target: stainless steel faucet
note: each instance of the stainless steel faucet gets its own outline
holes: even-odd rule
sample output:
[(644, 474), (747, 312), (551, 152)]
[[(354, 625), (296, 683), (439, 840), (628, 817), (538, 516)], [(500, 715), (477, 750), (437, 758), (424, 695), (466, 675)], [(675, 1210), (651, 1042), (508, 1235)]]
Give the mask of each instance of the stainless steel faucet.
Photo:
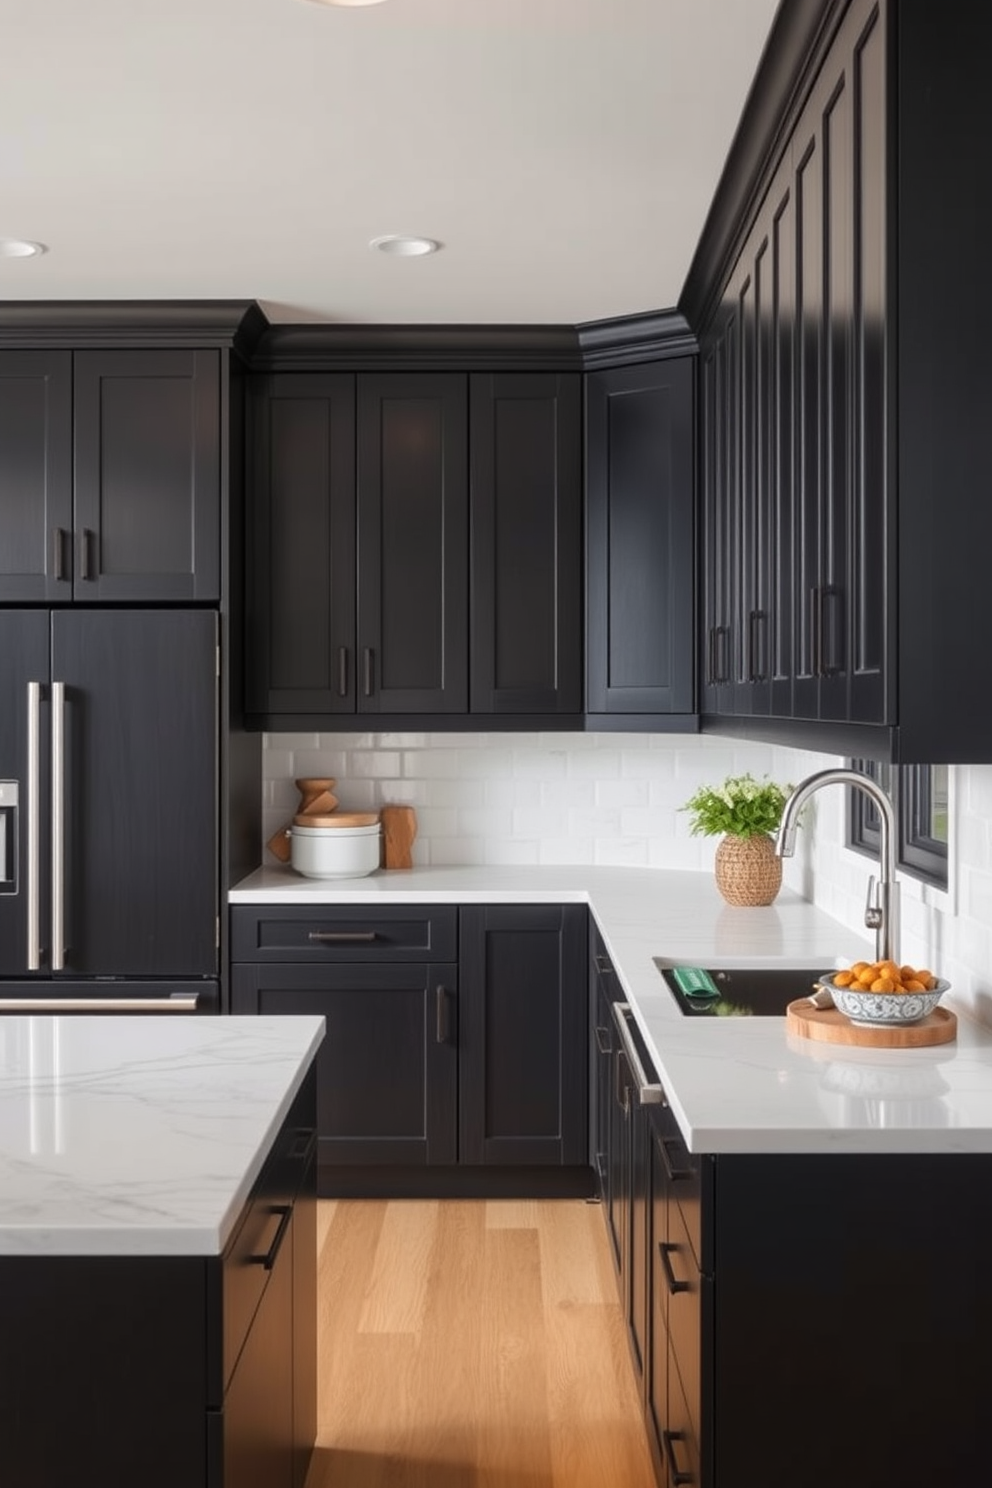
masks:
[(876, 931), (876, 960), (895, 960), (898, 937), (898, 886), (896, 882), (895, 838), (896, 832), (895, 814), (889, 797), (873, 779), (857, 771), (845, 768), (831, 768), (812, 774), (796, 787), (784, 805), (776, 843), (776, 852), (782, 857), (793, 856), (799, 813), (810, 797), (821, 787), (834, 784), (848, 785), (864, 791), (877, 807), (880, 818), (880, 875), (877, 884), (874, 876), (870, 877), (865, 912), (865, 926)]

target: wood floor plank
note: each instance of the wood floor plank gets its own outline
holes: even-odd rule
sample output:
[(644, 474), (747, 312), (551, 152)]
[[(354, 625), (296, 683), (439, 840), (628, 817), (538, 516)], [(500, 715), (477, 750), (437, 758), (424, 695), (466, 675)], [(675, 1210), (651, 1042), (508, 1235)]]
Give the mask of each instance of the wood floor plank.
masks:
[(650, 1462), (600, 1208), (578, 1201), (340, 1201), (328, 1215), (319, 1273), (319, 1437), (306, 1488), (654, 1488)]
[(321, 1255), (324, 1244), (333, 1222), (337, 1201), (332, 1199), (322, 1199), (317, 1202), (317, 1250), (318, 1260)]
[(401, 1200), (388, 1203), (380, 1233), (358, 1328), (363, 1332), (418, 1334), (422, 1328), (432, 1250), (436, 1239), (439, 1203), (429, 1200)]

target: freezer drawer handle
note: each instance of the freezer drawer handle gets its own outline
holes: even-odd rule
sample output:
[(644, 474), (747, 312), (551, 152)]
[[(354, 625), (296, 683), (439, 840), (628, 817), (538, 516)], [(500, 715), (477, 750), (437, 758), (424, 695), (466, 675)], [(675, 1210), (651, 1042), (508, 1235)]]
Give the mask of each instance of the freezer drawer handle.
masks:
[(308, 940), (312, 942), (332, 944), (351, 943), (373, 943), (377, 938), (377, 933), (373, 931), (362, 932), (358, 931), (339, 932), (323, 931), (309, 931)]
[(65, 963), (64, 928), (65, 767), (65, 683), (53, 681), (52, 688), (51, 750), (52, 766), (51, 801), (52, 811), (51, 835), (52, 869), (51, 897), (52, 940), (51, 961), (52, 970), (63, 970)]
[(26, 906), (27, 926), (27, 970), (39, 971), (41, 962), (40, 933), (40, 828), (39, 802), (40, 760), (40, 701), (41, 683), (34, 681), (27, 684), (27, 902)]
[(0, 996), (0, 1013), (79, 1013), (102, 1012), (127, 1013), (192, 1013), (198, 1010), (199, 993), (186, 994), (172, 994), (166, 997), (103, 997), (99, 996), (75, 998), (57, 997), (13, 998)]

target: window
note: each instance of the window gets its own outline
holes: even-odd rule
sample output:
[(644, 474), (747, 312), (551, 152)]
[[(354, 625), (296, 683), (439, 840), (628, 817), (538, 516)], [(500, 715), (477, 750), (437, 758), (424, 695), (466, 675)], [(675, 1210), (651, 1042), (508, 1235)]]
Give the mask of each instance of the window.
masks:
[[(898, 829), (897, 861), (899, 869), (945, 890), (948, 883), (948, 766), (895, 766), (861, 759), (851, 761), (852, 767), (870, 775), (887, 792), (894, 805)], [(851, 791), (847, 844), (854, 849), (876, 857), (879, 851), (880, 821), (874, 805), (862, 792)]]

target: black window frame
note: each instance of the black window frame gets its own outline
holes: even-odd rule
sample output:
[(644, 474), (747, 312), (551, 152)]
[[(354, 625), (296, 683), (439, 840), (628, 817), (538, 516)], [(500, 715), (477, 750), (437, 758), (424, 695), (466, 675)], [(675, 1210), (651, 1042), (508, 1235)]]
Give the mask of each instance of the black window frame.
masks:
[[(893, 803), (898, 828), (896, 848), (897, 866), (906, 873), (944, 891), (948, 888), (948, 844), (932, 836), (929, 829), (932, 818), (933, 794), (933, 766), (895, 766), (874, 760), (856, 759), (850, 762), (852, 767), (870, 776), (886, 791)], [(847, 844), (852, 850), (878, 858), (880, 844), (880, 821), (875, 807), (863, 792), (851, 791), (849, 800)]]

